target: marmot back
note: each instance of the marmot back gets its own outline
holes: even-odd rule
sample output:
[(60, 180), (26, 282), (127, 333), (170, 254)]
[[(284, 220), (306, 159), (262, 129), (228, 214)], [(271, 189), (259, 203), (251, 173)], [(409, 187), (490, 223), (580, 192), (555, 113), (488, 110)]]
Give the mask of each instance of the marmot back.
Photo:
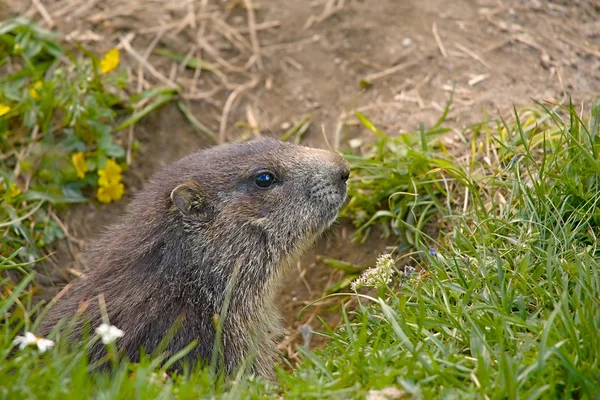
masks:
[[(348, 165), (341, 156), (330, 152), (263, 138), (240, 144), (221, 145), (192, 154), (156, 173), (132, 202), (128, 213), (121, 222), (108, 228), (88, 254), (91, 269), (85, 277), (76, 282), (52, 308), (41, 326), (42, 334), (48, 334), (61, 318), (74, 316), (82, 302), (87, 302), (84, 316), (93, 331), (102, 321), (97, 299), (100, 294), (104, 295), (110, 322), (124, 331), (125, 335), (116, 342), (133, 362), (139, 359), (141, 346), (150, 355), (176, 322), (181, 323), (165, 349), (172, 355), (196, 339), (198, 343), (186, 358), (192, 363), (210, 360), (215, 342), (214, 315), (219, 315), (229, 292), (227, 313), (222, 325), (222, 346), (225, 372), (229, 373), (254, 353), (253, 372), (271, 377), (278, 336), (282, 333), (274, 299), (278, 283), (285, 268), (314, 242), (315, 238), (332, 224), (345, 200)], [(91, 350), (90, 356), (94, 361), (104, 354), (104, 347), (99, 344)], [(81, 329), (80, 324), (76, 327), (75, 338)]]

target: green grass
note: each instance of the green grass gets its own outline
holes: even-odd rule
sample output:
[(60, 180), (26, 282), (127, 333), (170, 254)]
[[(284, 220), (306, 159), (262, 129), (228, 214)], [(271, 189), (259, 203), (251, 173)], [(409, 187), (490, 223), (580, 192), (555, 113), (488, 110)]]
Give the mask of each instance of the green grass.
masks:
[[(299, 346), (302, 364), (292, 372), (279, 369), (277, 381), (269, 384), (246, 376), (226, 381), (203, 369), (160, 380), (159, 359), (147, 359), (138, 364), (122, 362), (112, 375), (91, 371), (82, 348), (68, 348), (60, 341), (52, 350), (41, 355), (34, 349), (12, 350), (12, 340), (20, 331), (34, 330), (38, 307), (30, 302), (29, 277), (18, 286), (6, 288), (0, 308), (4, 320), (0, 344), (0, 392), (3, 398), (188, 398), (219, 396), (229, 398), (362, 398), (371, 391), (394, 387), (407, 398), (486, 398), (495, 399), (598, 398), (600, 392), (600, 275), (597, 264), (600, 209), (598, 120), (600, 108), (598, 101), (590, 110), (577, 112), (573, 106), (538, 105), (515, 114), (514, 122), (494, 121), (471, 126), (467, 137), (472, 137), (470, 161), (460, 164), (442, 149), (433, 134), (424, 147), (423, 140), (406, 141), (411, 138), (427, 138), (425, 129), (401, 140), (380, 132), (372, 153), (363, 157), (349, 156), (355, 167), (350, 181), (353, 200), (346, 213), (365, 212), (365, 224), (385, 223), (401, 244), (411, 237), (413, 252), (394, 256), (412, 258), (416, 271), (408, 275), (399, 272), (389, 287), (379, 288), (377, 296), (358, 295), (359, 305), (354, 311), (343, 310), (343, 322), (339, 328), (320, 333), (330, 338), (325, 349), (313, 352)], [(410, 223), (413, 212), (418, 220), (424, 212), (445, 229), (433, 238), (422, 232), (423, 224)], [(403, 168), (418, 155), (418, 168)], [(370, 195), (373, 203), (361, 203)], [(372, 191), (359, 198), (361, 190)]]
[[(479, 126), (473, 137), (490, 148), (492, 162), (473, 162), (461, 167), (446, 158), (429, 157), (428, 161), (434, 168), (426, 175), (441, 172), (441, 179), (412, 196), (410, 211), (425, 204), (434, 210), (446, 231), (437, 238), (427, 238), (417, 225), (406, 223), (406, 213), (388, 191), (388, 160), (377, 157), (360, 160), (361, 169), (367, 160), (374, 167), (366, 175), (359, 172), (357, 187), (364, 187), (366, 178), (373, 191), (381, 191), (388, 200), (390, 211), (375, 211), (365, 224), (381, 219), (405, 231), (412, 232), (423, 239), (418, 245), (420, 273), (400, 286), (400, 279), (384, 298), (366, 300), (354, 320), (335, 333), (322, 359), (324, 369), (340, 383), (331, 388), (340, 388), (353, 381), (362, 387), (398, 386), (408, 393), (430, 398), (436, 396), (459, 398), (597, 398), (600, 394), (600, 274), (597, 267), (600, 206), (598, 121), (600, 105), (597, 101), (589, 113), (587, 124), (572, 106), (553, 111), (545, 107), (525, 111), (527, 125), (518, 119), (512, 126), (495, 125), (496, 136), (489, 124)], [(411, 176), (409, 171), (409, 187), (427, 187), (420, 173)], [(433, 198), (431, 188), (438, 184), (444, 189), (445, 201)], [(384, 136), (377, 145), (379, 149), (397, 143)], [(296, 373), (312, 376), (316, 368), (303, 366)], [(488, 155), (473, 153), (473, 159), (483, 159)], [(466, 213), (459, 206), (467, 201)]]

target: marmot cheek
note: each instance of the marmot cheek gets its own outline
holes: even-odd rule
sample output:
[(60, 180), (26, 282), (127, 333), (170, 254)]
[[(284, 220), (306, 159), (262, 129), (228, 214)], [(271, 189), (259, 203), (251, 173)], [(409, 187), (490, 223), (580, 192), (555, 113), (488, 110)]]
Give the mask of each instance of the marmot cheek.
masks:
[(264, 206), (260, 208), (256, 217), (261, 219), (267, 217), (270, 213), (270, 209), (267, 207)]

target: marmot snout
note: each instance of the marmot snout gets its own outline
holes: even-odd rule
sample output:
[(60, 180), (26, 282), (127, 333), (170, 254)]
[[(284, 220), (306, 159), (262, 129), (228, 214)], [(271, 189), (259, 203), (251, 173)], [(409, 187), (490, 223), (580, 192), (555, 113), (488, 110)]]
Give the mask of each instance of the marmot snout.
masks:
[[(121, 222), (109, 228), (93, 246), (88, 256), (92, 269), (67, 292), (50, 311), (41, 328), (46, 335), (61, 318), (73, 316), (82, 302), (88, 302), (84, 316), (92, 330), (102, 322), (97, 299), (101, 293), (105, 298), (110, 322), (123, 330), (126, 335), (116, 343), (132, 360), (138, 360), (141, 346), (148, 353), (153, 352), (168, 331), (178, 320), (180, 325), (165, 349), (172, 355), (195, 339), (198, 343), (186, 359), (192, 363), (211, 360), (215, 339), (214, 316), (221, 313), (225, 299), (230, 296), (226, 317), (222, 323), (222, 352), (225, 372), (229, 373), (253, 355), (252, 372), (271, 377), (276, 352), (275, 343), (281, 332), (274, 296), (282, 273), (287, 265), (304, 251), (335, 219), (346, 198), (346, 182), (349, 172), (348, 165), (342, 157), (331, 152), (285, 143), (272, 139), (259, 139), (245, 143), (218, 146), (192, 154), (156, 173), (131, 203), (129, 212)], [(97, 359), (103, 355), (103, 346), (92, 347), (91, 358)], [(74, 337), (80, 333), (80, 323)]]

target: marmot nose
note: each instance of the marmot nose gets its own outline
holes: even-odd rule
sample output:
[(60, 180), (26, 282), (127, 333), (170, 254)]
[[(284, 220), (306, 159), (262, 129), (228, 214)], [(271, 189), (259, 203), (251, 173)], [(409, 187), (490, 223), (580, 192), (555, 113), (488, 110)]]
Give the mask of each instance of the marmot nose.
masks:
[(327, 155), (330, 161), (329, 162), (328, 171), (331, 175), (331, 179), (333, 179), (335, 184), (345, 184), (349, 178), (350, 170), (350, 166), (348, 163), (340, 154), (328, 152)]
[(344, 160), (340, 155), (337, 162), (337, 169), (339, 178), (344, 184), (349, 178), (350, 170), (350, 166), (346, 160)]
[(347, 169), (343, 169), (341, 173), (341, 180), (346, 183), (349, 178), (349, 170)]

